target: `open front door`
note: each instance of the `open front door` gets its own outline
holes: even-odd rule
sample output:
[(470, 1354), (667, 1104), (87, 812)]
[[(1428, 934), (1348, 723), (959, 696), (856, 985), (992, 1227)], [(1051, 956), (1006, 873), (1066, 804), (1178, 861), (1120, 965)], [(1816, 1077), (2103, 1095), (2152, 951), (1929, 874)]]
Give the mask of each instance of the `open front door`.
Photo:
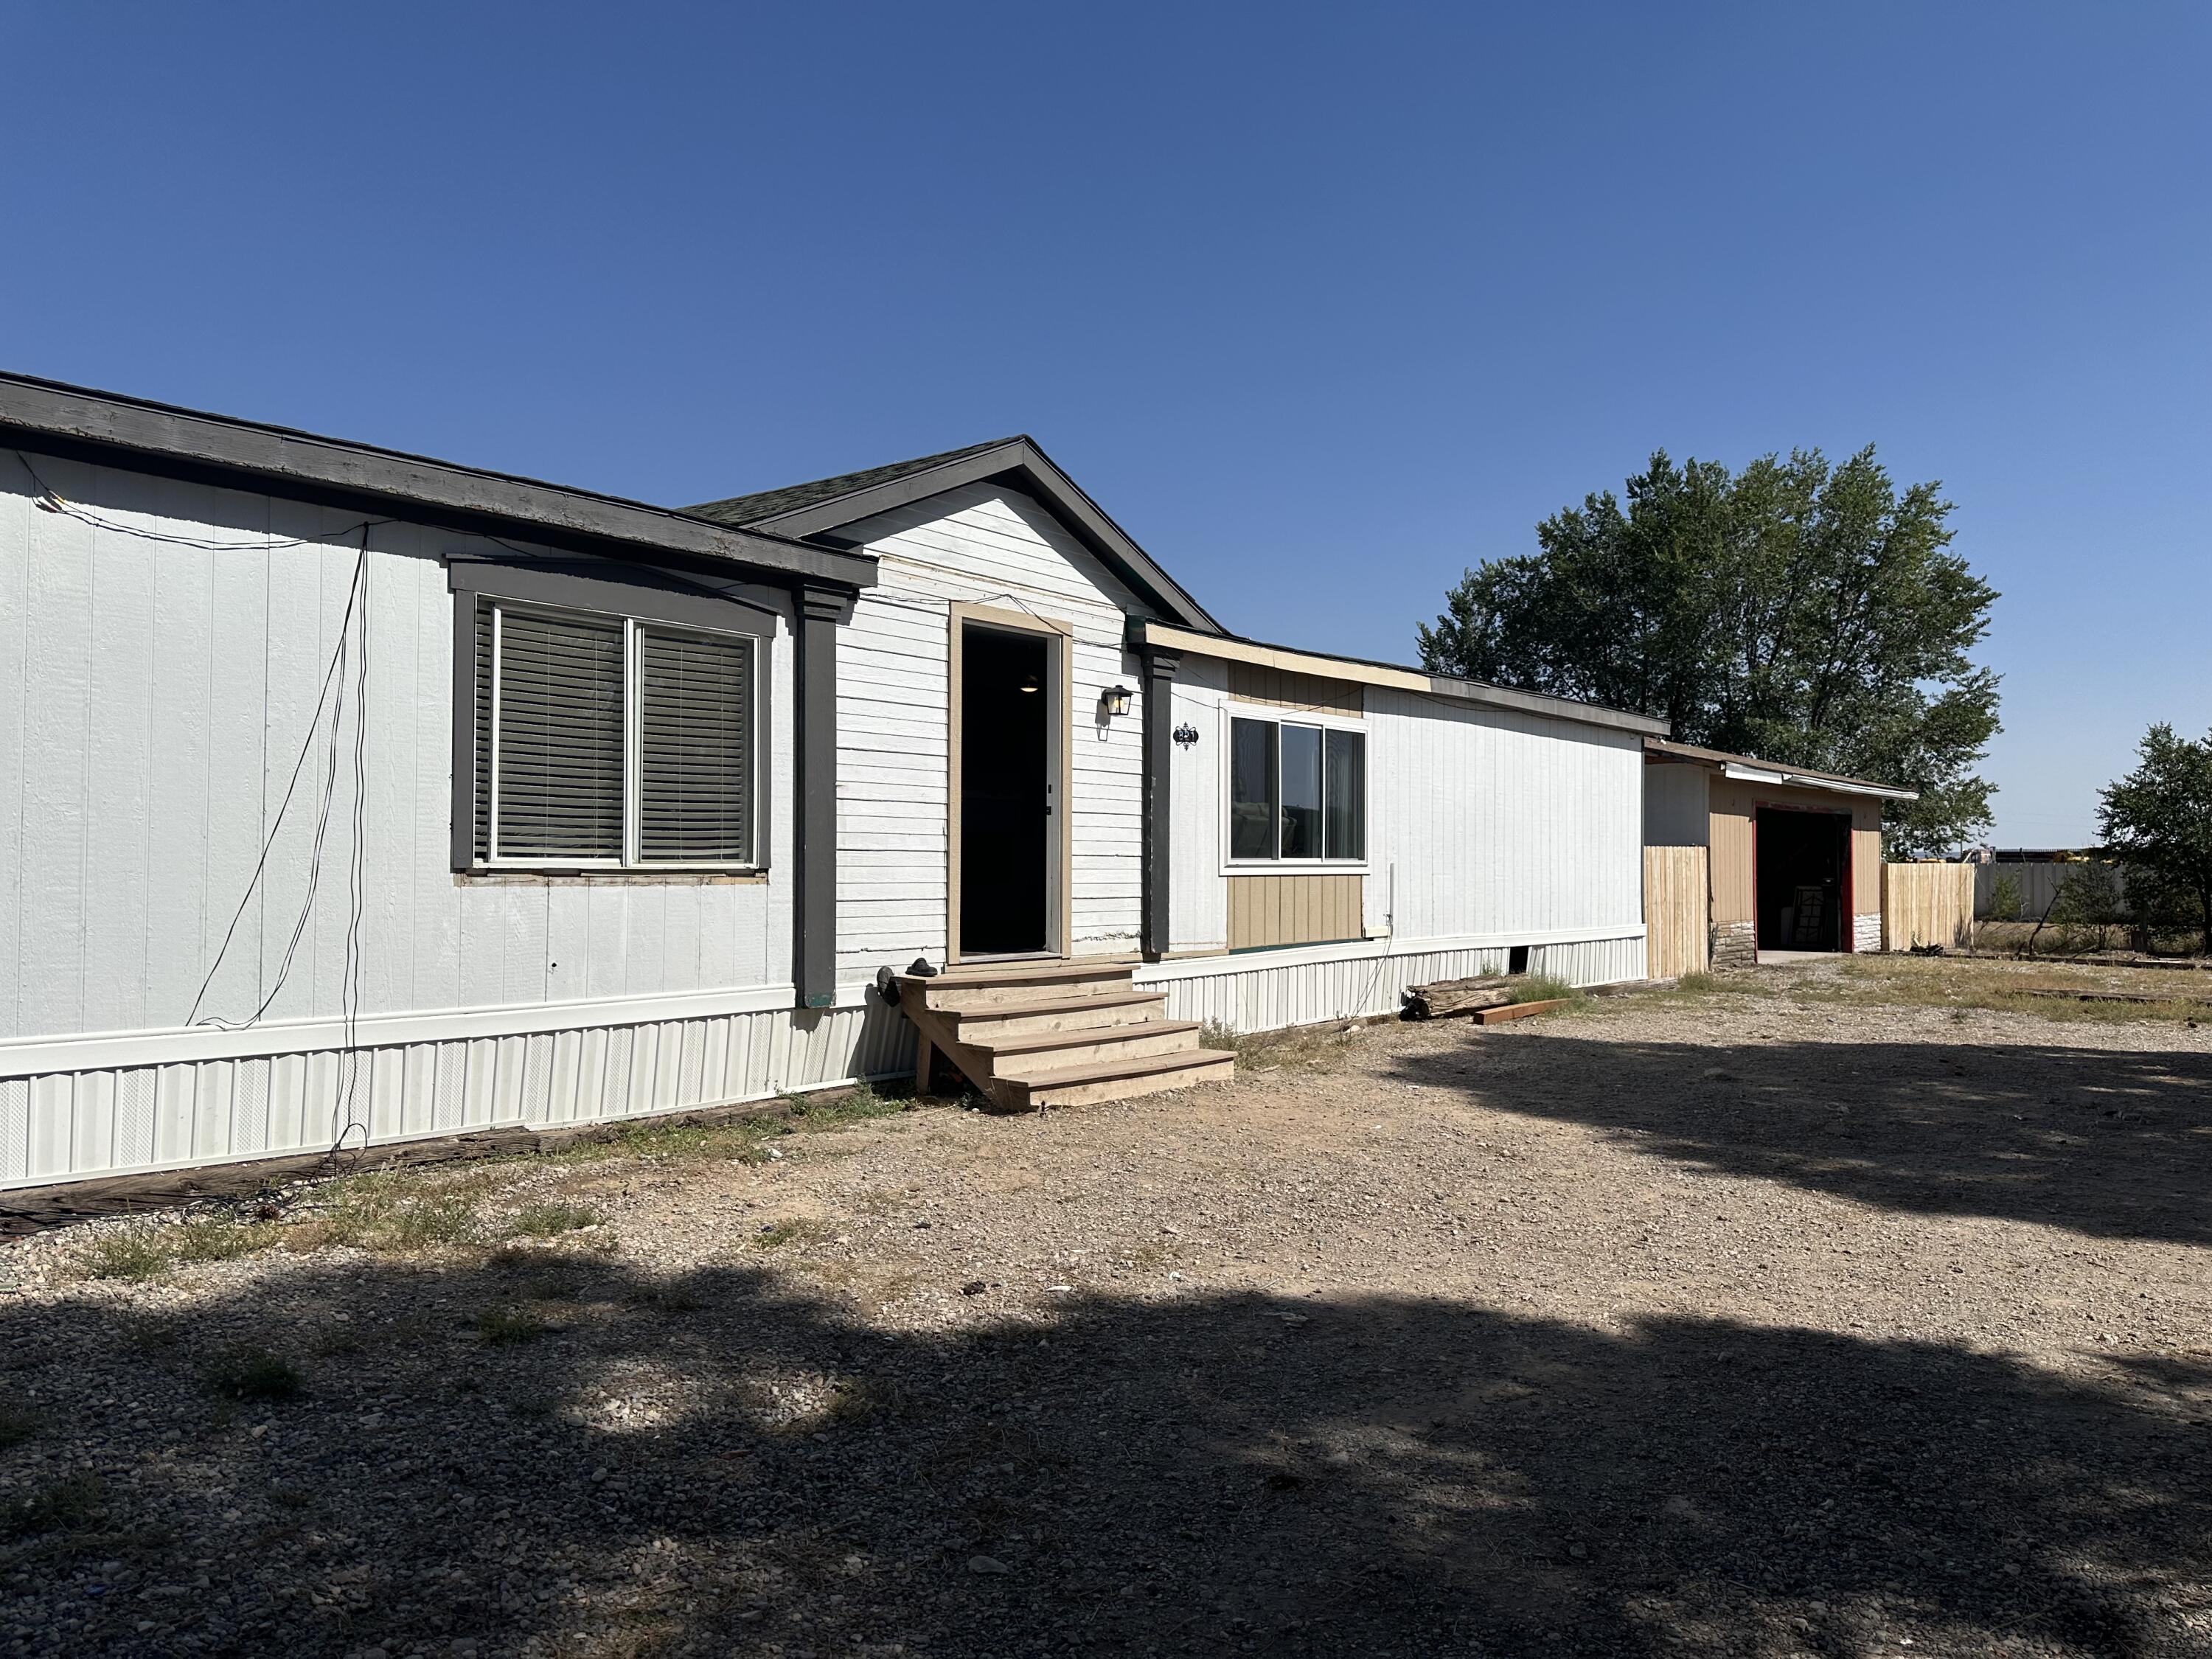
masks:
[(1065, 769), (1068, 665), (1066, 635), (1027, 618), (954, 613), (949, 914), (951, 959), (1066, 955), (1065, 905), (1066, 812)]

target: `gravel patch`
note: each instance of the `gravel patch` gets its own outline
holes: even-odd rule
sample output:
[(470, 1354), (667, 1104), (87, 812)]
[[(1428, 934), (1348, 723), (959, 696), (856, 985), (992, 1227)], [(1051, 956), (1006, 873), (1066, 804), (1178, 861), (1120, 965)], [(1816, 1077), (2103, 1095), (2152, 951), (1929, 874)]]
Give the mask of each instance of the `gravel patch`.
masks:
[(922, 1655), (1113, 1653), (2192, 1656), (2212, 1648), (2212, 1031), (1726, 996), (1608, 998), (1575, 1015), (1478, 1031), (1462, 1023), (1369, 1028), (1218, 1087), (1025, 1119), (938, 1106), (778, 1144), (776, 1158), (525, 1162), (444, 1177), (458, 1197), (545, 1230), (518, 1240), (377, 1254), (349, 1246), (183, 1262), (143, 1281), (73, 1279), (72, 1264), (131, 1221), (40, 1236), (0, 1255), (0, 1653), (343, 1656)]

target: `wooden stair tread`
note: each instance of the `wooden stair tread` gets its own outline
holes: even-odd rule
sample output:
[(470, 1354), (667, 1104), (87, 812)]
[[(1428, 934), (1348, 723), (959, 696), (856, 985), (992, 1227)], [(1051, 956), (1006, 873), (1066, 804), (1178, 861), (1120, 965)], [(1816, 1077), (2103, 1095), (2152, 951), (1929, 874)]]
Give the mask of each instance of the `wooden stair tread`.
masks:
[(1131, 1057), (1117, 1060), (1093, 1060), (1070, 1066), (1042, 1069), (1018, 1074), (998, 1074), (1030, 1091), (1097, 1082), (1108, 1082), (1147, 1076), (1167, 1072), (1234, 1067), (1234, 1055), (1227, 1051), (1194, 1048), (1162, 1054)]
[(1103, 1042), (1122, 1042), (1203, 1030), (1200, 1022), (1152, 1020), (1105, 1026), (1080, 1027), (994, 1039), (984, 1037), (977, 1043), (994, 1056), (1018, 1056), (1059, 1048), (1085, 1046)]
[(1134, 965), (1115, 959), (1083, 959), (1015, 963), (1000, 966), (986, 963), (959, 963), (931, 975), (899, 975), (902, 987), (1012, 985), (1029, 983), (1047, 984), (1071, 980), (1131, 976)]
[(1134, 990), (1089, 996), (979, 1005), (963, 1007), (931, 1009), (937, 1016), (957, 1021), (965, 1019), (981, 1020), (1082, 1012), (1097, 1008), (1125, 1006), (1148, 1001), (1164, 1003), (1164, 993)]

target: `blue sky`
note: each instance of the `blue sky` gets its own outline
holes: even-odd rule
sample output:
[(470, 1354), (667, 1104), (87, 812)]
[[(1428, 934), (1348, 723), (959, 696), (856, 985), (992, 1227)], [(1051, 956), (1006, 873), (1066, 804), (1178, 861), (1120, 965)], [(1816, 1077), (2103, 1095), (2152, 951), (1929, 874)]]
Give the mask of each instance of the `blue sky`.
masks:
[(2212, 13), (2200, 7), (631, 6), (122, 7), (87, 3), (3, 9), (10, 52), (0, 366), (675, 504), (1028, 431), (1234, 629), (1296, 645), (1401, 659), (1464, 566), (1529, 548), (1537, 519), (1634, 471), (1654, 447), (1732, 462), (1802, 444), (1842, 454), (1871, 441), (1899, 478), (1943, 480), (1963, 553), (2004, 592), (1984, 658), (2004, 674), (2004, 731), (1991, 756), (2001, 841), (2075, 842), (2147, 721), (2212, 726), (2212, 580), (2204, 504), (2212, 489)]

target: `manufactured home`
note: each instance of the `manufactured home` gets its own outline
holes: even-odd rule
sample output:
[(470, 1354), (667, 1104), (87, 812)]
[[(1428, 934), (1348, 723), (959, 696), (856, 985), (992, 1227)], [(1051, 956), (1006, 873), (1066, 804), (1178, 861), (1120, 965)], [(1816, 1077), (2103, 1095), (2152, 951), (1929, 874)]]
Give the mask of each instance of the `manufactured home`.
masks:
[(1394, 1010), (1410, 983), (1517, 967), (1589, 984), (1641, 979), (1648, 718), (1237, 637), (1024, 437), (678, 510), (18, 376), (0, 380), (0, 1186), (357, 1146), (504, 1125), (560, 1126), (717, 1104), (903, 1073), (938, 1052), (1009, 1103), (1077, 1102), (1205, 1080), (1230, 1062), (1196, 1042), (1205, 1022), (1246, 1031)]

